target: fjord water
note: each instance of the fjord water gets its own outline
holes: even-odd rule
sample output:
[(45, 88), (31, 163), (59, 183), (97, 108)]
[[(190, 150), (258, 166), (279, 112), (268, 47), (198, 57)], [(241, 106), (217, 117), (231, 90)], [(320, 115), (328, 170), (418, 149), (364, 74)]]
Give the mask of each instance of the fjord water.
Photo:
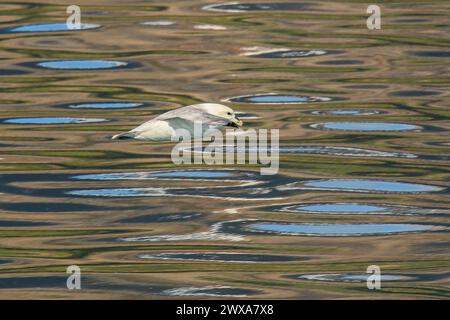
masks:
[(252, 231), (252, 229), (264, 232), (272, 232), (276, 234), (310, 235), (315, 236), (319, 235), (326, 236), (338, 236), (361, 235), (371, 235), (396, 233), (413, 232), (431, 230), (432, 226), (412, 224), (390, 224), (386, 223), (382, 224), (375, 223), (369, 224), (299, 224), (257, 223), (249, 227)]
[(357, 192), (361, 191), (388, 192), (404, 192), (406, 193), (439, 191), (443, 189), (437, 186), (436, 186), (394, 181), (372, 180), (358, 179), (333, 179), (329, 180), (308, 181), (304, 184), (306, 187), (319, 188), (327, 190), (353, 190)]
[(16, 26), (18, 27), (12, 27), (4, 29), (0, 29), (0, 34), (1, 32), (8, 33), (19, 33), (50, 32), (73, 31), (82, 30), (95, 29), (100, 27), (100, 25), (94, 24), (81, 24), (75, 28), (69, 28), (66, 23), (45, 23), (41, 24), (35, 24)]
[(329, 212), (336, 213), (362, 213), (360, 214), (369, 213), (373, 213), (384, 212), (388, 210), (386, 207), (379, 205), (362, 204), (350, 203), (337, 203), (335, 204), (318, 204), (300, 205), (293, 208), (290, 210), (295, 210), (295, 212), (314, 212), (325, 213)]
[[(334, 282), (332, 281), (343, 282), (366, 282), (370, 274), (366, 274), (360, 273), (362, 274), (315, 274), (297, 275), (290, 278), (318, 281), (329, 281)], [(397, 274), (381, 274), (381, 281), (385, 282), (398, 281), (409, 281), (414, 280), (418, 277), (414, 276)]]
[(128, 62), (117, 61), (95, 60), (63, 60), (59, 61), (49, 61), (37, 62), (36, 66), (49, 69), (55, 69), (74, 70), (97, 69), (109, 69), (123, 67), (127, 66)]
[(4, 120), (3, 123), (12, 124), (66, 124), (85, 123), (102, 122), (109, 121), (105, 119), (89, 118), (83, 118), (61, 117), (36, 117), (34, 118), (13, 118)]
[(356, 131), (399, 131), (418, 130), (422, 127), (414, 125), (399, 123), (394, 123), (372, 122), (331, 122), (317, 125), (312, 126), (316, 127), (333, 130)]
[[(448, 110), (449, 4), (443, 1), (409, 2), (382, 2), (382, 30), (366, 29), (366, 4), (361, 1), (300, 2), (296, 1), (245, 1), (230, 4), (208, 0), (159, 2), (124, 0), (111, 5), (110, 1), (80, 2), (82, 29), (68, 30), (65, 3), (24, 0), (0, 3), (0, 298), (105, 298), (238, 297), (310, 299), (374, 298), (374, 293), (366, 290), (364, 276), (368, 264), (379, 265), (389, 284), (375, 294), (380, 299), (449, 298), (448, 282), (440, 276), (449, 269)], [(112, 140), (111, 136), (131, 129), (157, 115), (179, 107), (200, 102), (224, 103), (243, 115), (244, 129), (280, 129), (280, 169), (277, 175), (261, 176), (257, 165), (174, 165), (171, 160), (172, 143)], [(78, 264), (85, 276), (81, 291), (67, 291), (65, 267)], [(267, 152), (270, 148), (261, 144), (256, 148), (229, 148), (234, 151)], [(190, 148), (196, 156), (203, 151), (204, 146)], [(285, 278), (294, 274), (306, 277)]]
[(72, 104), (64, 105), (65, 107), (75, 109), (118, 109), (135, 108), (140, 107), (144, 105), (143, 103), (123, 102), (86, 102), (88, 103), (84, 103)]

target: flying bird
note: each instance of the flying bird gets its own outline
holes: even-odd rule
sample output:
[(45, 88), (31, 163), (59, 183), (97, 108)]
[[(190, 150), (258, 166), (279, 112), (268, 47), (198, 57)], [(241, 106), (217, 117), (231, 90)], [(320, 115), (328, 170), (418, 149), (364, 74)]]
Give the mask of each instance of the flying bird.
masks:
[(240, 127), (244, 123), (237, 117), (232, 109), (224, 105), (212, 103), (203, 103), (183, 107), (164, 113), (154, 118), (127, 132), (114, 135), (111, 139), (132, 139), (148, 141), (171, 141), (172, 137), (177, 129), (186, 129), (194, 138), (194, 124), (201, 125), (202, 135), (212, 130), (216, 130), (223, 127)]

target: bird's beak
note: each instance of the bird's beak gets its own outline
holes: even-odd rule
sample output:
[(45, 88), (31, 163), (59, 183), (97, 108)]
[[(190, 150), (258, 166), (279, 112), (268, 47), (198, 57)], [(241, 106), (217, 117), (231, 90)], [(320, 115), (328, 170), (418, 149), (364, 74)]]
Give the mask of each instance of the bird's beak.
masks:
[(234, 119), (232, 119), (228, 125), (229, 126), (238, 128), (242, 126), (243, 124), (243, 123), (239, 118), (235, 116)]

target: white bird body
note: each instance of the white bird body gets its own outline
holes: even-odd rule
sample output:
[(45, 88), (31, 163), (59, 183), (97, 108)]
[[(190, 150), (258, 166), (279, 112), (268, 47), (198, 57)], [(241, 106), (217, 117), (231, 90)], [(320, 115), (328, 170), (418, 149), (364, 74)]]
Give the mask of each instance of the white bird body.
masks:
[(148, 140), (159, 141), (170, 140), (173, 134), (175, 134), (175, 129), (169, 125), (168, 121), (162, 121), (154, 119), (144, 123), (131, 131), (132, 132), (139, 133), (133, 138), (139, 140)]
[(194, 129), (195, 124), (201, 125), (202, 131), (202, 135), (218, 128), (227, 126), (238, 127), (242, 125), (242, 121), (237, 118), (233, 110), (225, 105), (210, 103), (204, 103), (184, 107), (166, 112), (154, 118), (127, 132), (113, 136), (112, 139), (132, 139), (150, 141), (170, 141), (178, 129), (184, 129), (188, 131), (192, 138), (195, 134)]

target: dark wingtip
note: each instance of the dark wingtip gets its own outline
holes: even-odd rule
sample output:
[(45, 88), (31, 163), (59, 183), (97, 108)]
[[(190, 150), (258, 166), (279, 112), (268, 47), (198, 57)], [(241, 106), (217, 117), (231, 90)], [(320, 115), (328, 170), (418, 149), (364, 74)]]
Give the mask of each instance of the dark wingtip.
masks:
[(125, 132), (127, 133), (123, 133), (115, 135), (110, 139), (117, 140), (125, 140), (134, 139), (135, 135), (136, 134), (129, 132)]
[(232, 122), (229, 122), (227, 125), (227, 126), (232, 127), (239, 128), (239, 127), (236, 123)]

